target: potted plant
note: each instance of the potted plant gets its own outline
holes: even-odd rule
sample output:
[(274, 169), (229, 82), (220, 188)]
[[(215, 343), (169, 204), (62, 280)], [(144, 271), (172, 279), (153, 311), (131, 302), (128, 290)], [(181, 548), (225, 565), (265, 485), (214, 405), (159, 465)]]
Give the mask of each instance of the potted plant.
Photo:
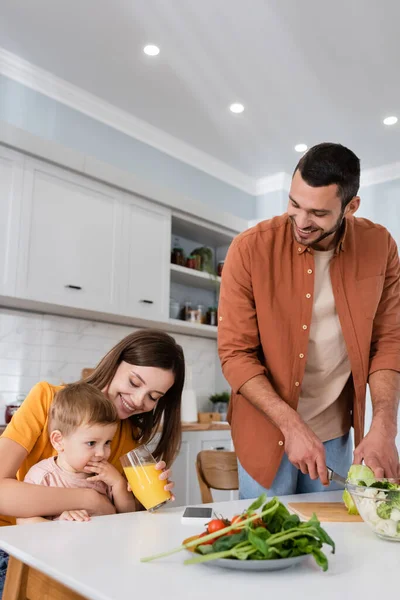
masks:
[(226, 422), (228, 404), (230, 399), (230, 395), (228, 391), (224, 391), (226, 392), (216, 393), (209, 397), (209, 401), (213, 404), (213, 411), (221, 414), (221, 420)]

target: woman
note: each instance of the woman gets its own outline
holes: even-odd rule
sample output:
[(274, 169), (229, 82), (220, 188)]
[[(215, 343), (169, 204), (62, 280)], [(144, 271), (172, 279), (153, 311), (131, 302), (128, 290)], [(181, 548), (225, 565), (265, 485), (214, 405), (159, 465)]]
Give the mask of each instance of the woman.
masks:
[[(149, 442), (159, 430), (160, 434), (154, 453), (161, 462), (156, 466), (161, 470), (160, 479), (168, 479), (171, 471), (163, 469), (172, 463), (180, 446), (181, 432), (180, 406), (185, 374), (184, 357), (182, 349), (170, 335), (159, 331), (141, 330), (126, 337), (113, 348), (101, 361), (86, 381), (97, 387), (114, 402), (121, 420), (112, 443), (109, 462), (121, 471), (119, 458), (138, 444)], [(115, 509), (106, 497), (91, 489), (65, 489), (30, 485), (22, 481), (30, 467), (55, 453), (50, 442), (48, 432), (48, 412), (55, 393), (61, 387), (42, 382), (33, 388), (0, 439), (0, 514), (13, 516), (0, 518), (0, 526), (15, 523), (15, 517), (31, 517), (38, 514), (55, 515), (70, 510), (85, 509), (92, 515), (114, 514)], [(7, 558), (0, 549), (0, 599)], [(168, 483), (165, 488), (171, 490), (174, 483)]]

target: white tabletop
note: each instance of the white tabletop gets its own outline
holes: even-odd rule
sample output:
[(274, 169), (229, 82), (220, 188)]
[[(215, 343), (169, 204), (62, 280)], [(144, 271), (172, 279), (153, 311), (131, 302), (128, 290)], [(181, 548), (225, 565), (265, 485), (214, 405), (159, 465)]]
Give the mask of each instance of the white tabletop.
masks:
[[(262, 594), (270, 598), (312, 599), (322, 596), (324, 600), (343, 598), (377, 599), (383, 592), (397, 589), (400, 560), (400, 545), (379, 539), (364, 523), (332, 523), (323, 525), (337, 544), (336, 555), (331, 555), (328, 547), (329, 570), (324, 574), (310, 559), (304, 564), (285, 571), (260, 573), (233, 571), (202, 565), (185, 566), (182, 561), (189, 556), (186, 551), (149, 563), (140, 563), (140, 558), (171, 549), (180, 545), (183, 539), (199, 532), (199, 528), (180, 524), (183, 508), (172, 508), (153, 514), (144, 512), (94, 518), (89, 523), (51, 522), (42, 524), (0, 528), (0, 547), (25, 563), (36, 568), (91, 600), (126, 600), (130, 598), (152, 599), (161, 598), (211, 600), (255, 598)], [(249, 500), (214, 504), (216, 511), (229, 518), (249, 506)], [(281, 501), (338, 501), (341, 493), (325, 493), (286, 497)]]

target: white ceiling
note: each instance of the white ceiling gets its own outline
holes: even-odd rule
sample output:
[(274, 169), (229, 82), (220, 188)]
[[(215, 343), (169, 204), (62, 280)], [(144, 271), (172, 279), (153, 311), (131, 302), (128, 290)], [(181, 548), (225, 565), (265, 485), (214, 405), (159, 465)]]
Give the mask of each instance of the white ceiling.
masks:
[[(0, 46), (191, 145), (246, 175), (257, 178), (283, 171), (291, 172), (299, 156), (293, 149), (295, 143), (304, 142), (310, 146), (321, 141), (336, 141), (346, 144), (360, 155), (364, 169), (400, 160), (400, 122), (392, 128), (382, 126), (384, 116), (395, 114), (400, 118), (399, 36), (400, 4), (397, 0), (170, 0), (0, 0)], [(157, 58), (149, 58), (141, 52), (146, 42), (160, 45), (161, 53)], [(232, 115), (226, 108), (236, 100), (247, 106), (243, 115)]]

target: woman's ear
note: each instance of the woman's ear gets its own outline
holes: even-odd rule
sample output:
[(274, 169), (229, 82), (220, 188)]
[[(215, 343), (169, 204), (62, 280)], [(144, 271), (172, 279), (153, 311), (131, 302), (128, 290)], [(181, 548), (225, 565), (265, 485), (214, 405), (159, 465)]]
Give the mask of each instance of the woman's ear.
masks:
[(50, 437), (50, 441), (55, 450), (59, 453), (62, 453), (64, 450), (64, 439), (62, 434), (60, 430), (55, 430), (51, 432)]

